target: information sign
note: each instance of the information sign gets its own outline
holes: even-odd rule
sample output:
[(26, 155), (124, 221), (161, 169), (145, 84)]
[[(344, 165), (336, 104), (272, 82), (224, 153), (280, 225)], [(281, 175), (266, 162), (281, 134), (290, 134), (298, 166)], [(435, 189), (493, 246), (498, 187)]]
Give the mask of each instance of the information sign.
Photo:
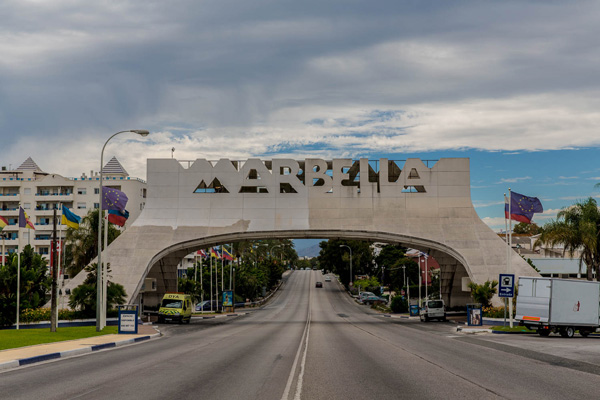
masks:
[(118, 317), (119, 317), (118, 334), (138, 334), (138, 329), (137, 306), (134, 310), (126, 310), (120, 307)]
[(499, 274), (499, 290), (498, 296), (502, 298), (510, 298), (514, 297), (514, 274)]

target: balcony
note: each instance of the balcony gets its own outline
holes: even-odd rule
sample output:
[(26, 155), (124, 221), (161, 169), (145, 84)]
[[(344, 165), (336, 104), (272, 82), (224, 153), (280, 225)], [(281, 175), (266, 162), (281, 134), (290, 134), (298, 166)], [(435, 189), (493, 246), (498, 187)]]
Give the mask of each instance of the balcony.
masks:
[(73, 201), (73, 194), (71, 193), (68, 194), (62, 193), (39, 192), (35, 194), (35, 200), (38, 202), (48, 201), (53, 202), (64, 202)]
[(11, 217), (18, 216), (19, 214), (19, 209), (18, 207), (14, 208), (10, 207), (5, 208), (7, 209), (0, 209), (0, 216), (7, 217)]
[(0, 201), (9, 201), (11, 202), (20, 201), (20, 194), (18, 193), (7, 193), (1, 194), (0, 192)]

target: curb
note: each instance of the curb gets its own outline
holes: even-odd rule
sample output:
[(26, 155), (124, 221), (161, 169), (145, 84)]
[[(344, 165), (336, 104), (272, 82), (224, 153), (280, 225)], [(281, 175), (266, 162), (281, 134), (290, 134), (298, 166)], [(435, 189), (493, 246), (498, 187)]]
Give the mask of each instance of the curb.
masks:
[(410, 316), (403, 315), (395, 316), (388, 314), (383, 314), (382, 316), (386, 318), (406, 319), (410, 319)]
[(251, 314), (251, 312), (244, 312), (246, 313), (242, 313), (226, 314), (222, 315), (202, 316), (192, 316), (192, 318), (197, 319), (211, 319), (228, 317), (246, 315)]
[(136, 343), (160, 337), (161, 333), (157, 333), (151, 335), (102, 344), (65, 351), (46, 354), (36, 356), (22, 359), (8, 361), (0, 364), (0, 371), (11, 369), (22, 366), (50, 360), (54, 359), (70, 357), (102, 350)]
[(467, 333), (471, 334), (484, 333), (491, 333), (494, 332), (490, 329), (469, 328), (467, 328), (457, 327), (457, 332)]

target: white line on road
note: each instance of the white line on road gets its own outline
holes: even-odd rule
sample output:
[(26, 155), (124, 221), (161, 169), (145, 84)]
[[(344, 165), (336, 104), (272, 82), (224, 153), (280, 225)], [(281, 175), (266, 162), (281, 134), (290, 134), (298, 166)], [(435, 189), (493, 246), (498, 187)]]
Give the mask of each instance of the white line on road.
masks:
[(306, 336), (304, 353), (301, 364), (300, 369), (294, 400), (300, 400), (301, 396), (303, 381), (303, 377), (305, 369), (306, 357), (308, 348), (310, 329), (311, 314), (310, 307), (310, 299), (309, 302), (309, 310), (308, 321), (307, 327), (308, 327)]
[(294, 399), (300, 399), (301, 389), (307, 350), (308, 348), (308, 339), (310, 326), (311, 314), (311, 307), (310, 309), (311, 298), (310, 291), (313, 289), (309, 289), (309, 293), (308, 312), (307, 320), (303, 334), (295, 357), (285, 389), (283, 394), (281, 400), (288, 400), (290, 391), (298, 362), (304, 344), (306, 344), (301, 364), (301, 368), (298, 380), (296, 392)]

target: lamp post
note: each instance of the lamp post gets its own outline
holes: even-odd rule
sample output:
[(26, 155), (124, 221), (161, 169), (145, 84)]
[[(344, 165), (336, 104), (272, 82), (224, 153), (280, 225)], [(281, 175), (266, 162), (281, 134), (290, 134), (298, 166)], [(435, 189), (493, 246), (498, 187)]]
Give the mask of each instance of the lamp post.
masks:
[(98, 246), (97, 269), (97, 276), (96, 321), (96, 331), (100, 332), (103, 328), (101, 318), (102, 313), (104, 306), (102, 303), (103, 296), (102, 295), (103, 284), (102, 267), (101, 257), (102, 249), (102, 228), (103, 210), (102, 206), (103, 200), (103, 154), (106, 146), (112, 138), (119, 134), (127, 132), (135, 133), (143, 137), (148, 135), (150, 131), (144, 130), (124, 130), (126, 131), (121, 131), (114, 134), (108, 138), (103, 147), (101, 152), (100, 171), (99, 196), (98, 236)]
[(353, 282), (352, 267), (352, 249), (347, 245), (340, 245), (340, 249), (341, 248), (345, 247), (349, 249), (350, 255), (350, 282), (349, 286), (352, 286)]

